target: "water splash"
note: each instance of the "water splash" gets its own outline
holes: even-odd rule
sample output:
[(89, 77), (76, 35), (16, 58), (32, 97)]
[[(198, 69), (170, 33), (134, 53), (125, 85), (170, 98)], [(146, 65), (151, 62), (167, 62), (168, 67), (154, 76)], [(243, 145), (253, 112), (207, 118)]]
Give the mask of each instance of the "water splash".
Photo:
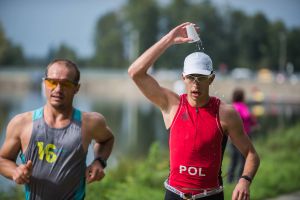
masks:
[(212, 85), (212, 88), (211, 89), (213, 96), (217, 97), (223, 101), (226, 101), (225, 96), (225, 94), (219, 93), (218, 89), (217, 91)]
[(205, 50), (201, 39), (200, 40), (196, 42), (196, 46), (199, 51), (204, 51)]

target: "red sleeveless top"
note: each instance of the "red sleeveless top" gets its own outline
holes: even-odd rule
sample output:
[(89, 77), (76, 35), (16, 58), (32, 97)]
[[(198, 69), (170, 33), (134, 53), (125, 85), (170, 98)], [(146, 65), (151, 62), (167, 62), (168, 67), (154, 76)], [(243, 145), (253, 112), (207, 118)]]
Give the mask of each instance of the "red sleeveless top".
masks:
[[(204, 107), (193, 107), (188, 103), (186, 94), (180, 96), (180, 103), (176, 114), (171, 125), (170, 130), (169, 146), (170, 150), (170, 165), (169, 184), (178, 189), (182, 188), (205, 189), (214, 188), (220, 186), (219, 177), (223, 153), (222, 148), (223, 132), (220, 124), (219, 115), (219, 110), (220, 100), (215, 97), (210, 97), (209, 101)], [(183, 192), (199, 193), (199, 191), (191, 190), (184, 190)]]

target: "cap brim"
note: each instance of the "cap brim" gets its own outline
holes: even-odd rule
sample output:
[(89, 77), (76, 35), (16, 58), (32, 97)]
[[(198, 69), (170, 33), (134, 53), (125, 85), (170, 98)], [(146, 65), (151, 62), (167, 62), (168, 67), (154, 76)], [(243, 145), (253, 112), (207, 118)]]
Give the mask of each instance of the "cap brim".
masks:
[(213, 72), (205, 70), (196, 70), (198, 71), (193, 70), (191, 71), (187, 71), (183, 72), (183, 74), (184, 76), (192, 74), (209, 75)]

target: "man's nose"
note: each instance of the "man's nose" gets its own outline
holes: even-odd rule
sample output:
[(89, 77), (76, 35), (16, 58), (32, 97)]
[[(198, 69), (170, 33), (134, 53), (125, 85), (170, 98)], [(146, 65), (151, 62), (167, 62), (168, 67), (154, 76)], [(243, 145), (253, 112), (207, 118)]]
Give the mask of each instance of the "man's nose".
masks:
[(60, 83), (59, 82), (55, 88), (55, 90), (62, 90), (63, 88), (62, 84)]
[(201, 79), (195, 78), (194, 77), (193, 83), (198, 84), (200, 84), (201, 81), (199, 80)]

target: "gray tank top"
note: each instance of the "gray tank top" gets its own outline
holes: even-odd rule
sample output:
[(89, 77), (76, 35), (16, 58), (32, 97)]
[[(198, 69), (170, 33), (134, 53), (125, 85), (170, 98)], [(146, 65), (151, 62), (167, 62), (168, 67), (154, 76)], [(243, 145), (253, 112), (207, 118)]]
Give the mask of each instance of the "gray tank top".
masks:
[(33, 128), (32, 133), (28, 147), (25, 152), (21, 153), (21, 159), (24, 164), (30, 159), (33, 163), (33, 168), (32, 175), (30, 179), (30, 183), (25, 185), (25, 190), (26, 200), (70, 200), (84, 199), (85, 193), (85, 180), (86, 158), (86, 153), (83, 148), (82, 144), (81, 125), (81, 113), (78, 109), (73, 109), (72, 119), (69, 125), (63, 128), (53, 128), (48, 126), (45, 121), (43, 115), (43, 107), (34, 111), (33, 116)]

